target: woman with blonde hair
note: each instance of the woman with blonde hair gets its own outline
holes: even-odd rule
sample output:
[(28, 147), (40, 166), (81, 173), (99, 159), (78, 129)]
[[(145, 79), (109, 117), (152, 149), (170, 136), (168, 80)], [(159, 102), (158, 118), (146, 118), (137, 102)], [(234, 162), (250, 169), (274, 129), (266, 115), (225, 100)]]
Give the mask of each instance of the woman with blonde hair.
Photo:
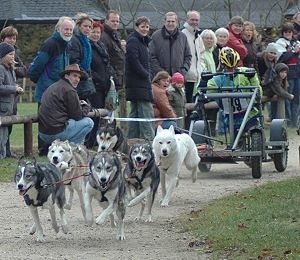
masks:
[(88, 38), (91, 32), (93, 25), (93, 20), (88, 14), (82, 13), (78, 13), (76, 16), (75, 27), (73, 36), (71, 39), (70, 56), (71, 54), (70, 60), (70, 64), (78, 63), (80, 69), (88, 73), (89, 73), (92, 59), (92, 53), (91, 44)]
[(205, 48), (204, 56), (204, 60), (206, 68), (206, 71), (212, 72), (216, 72), (216, 67), (213, 56), (213, 50), (215, 49), (217, 42), (217, 38), (215, 34), (212, 30), (208, 29), (205, 29), (200, 35), (201, 39), (202, 38)]
[(257, 38), (257, 32), (255, 26), (252, 22), (248, 21), (244, 21), (244, 28), (242, 34), (243, 34), (242, 39), (246, 48), (247, 48), (248, 52), (246, 56), (243, 61), (244, 65), (244, 67), (254, 68), (254, 69), (258, 70), (257, 57), (257, 48), (256, 44)]
[[(15, 51), (14, 47), (6, 42), (2, 42), (0, 45), (0, 116), (11, 116), (13, 113), (14, 102), (16, 93), (20, 94), (23, 93), (23, 89), (16, 83), (16, 77), (14, 69), (15, 63), (14, 59)], [(6, 126), (0, 126), (0, 159), (4, 159), (6, 156), (6, 144), (9, 136), (8, 127)]]

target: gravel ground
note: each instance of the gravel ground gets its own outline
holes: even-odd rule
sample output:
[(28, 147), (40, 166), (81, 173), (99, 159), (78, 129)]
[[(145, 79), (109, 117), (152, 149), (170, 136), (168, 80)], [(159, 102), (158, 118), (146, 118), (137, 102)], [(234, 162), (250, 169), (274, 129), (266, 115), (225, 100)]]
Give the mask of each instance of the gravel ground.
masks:
[[(1, 214), (0, 245), (1, 259), (126, 259), (209, 259), (209, 255), (200, 254), (199, 246), (191, 248), (187, 245), (194, 239), (190, 234), (181, 232), (176, 227), (176, 220), (182, 215), (205, 206), (208, 202), (247, 188), (299, 176), (299, 160), (298, 156), (299, 136), (290, 140), (288, 169), (282, 173), (277, 173), (272, 162), (263, 164), (263, 177), (257, 181), (251, 177), (251, 169), (242, 163), (235, 165), (226, 164), (220, 165), (213, 165), (209, 173), (198, 173), (198, 181), (192, 184), (190, 172), (183, 168), (179, 185), (175, 190), (169, 207), (163, 208), (159, 206), (159, 200), (161, 196), (160, 187), (153, 208), (153, 223), (147, 223), (143, 221), (137, 222), (133, 220), (139, 209), (139, 205), (127, 209), (125, 228), (126, 241), (116, 241), (116, 230), (110, 228), (108, 220), (104, 225), (88, 228), (85, 224), (79, 206), (78, 198), (75, 196), (74, 206), (70, 211), (66, 210), (70, 233), (66, 235), (60, 231), (57, 235), (51, 228), (49, 212), (45, 210), (39, 211), (46, 238), (46, 243), (37, 243), (35, 235), (31, 236), (27, 233), (32, 224), (32, 218), (29, 211), (23, 203), (23, 199), (19, 196), (14, 183), (0, 183), (0, 190), (2, 195), (0, 199)], [(101, 212), (98, 204), (93, 204), (95, 215)]]

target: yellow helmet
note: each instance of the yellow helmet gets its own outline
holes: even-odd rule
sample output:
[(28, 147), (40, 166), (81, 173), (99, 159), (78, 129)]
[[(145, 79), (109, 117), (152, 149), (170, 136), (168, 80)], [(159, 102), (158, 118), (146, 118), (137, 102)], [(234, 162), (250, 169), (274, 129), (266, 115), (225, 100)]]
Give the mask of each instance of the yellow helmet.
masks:
[(236, 67), (240, 59), (238, 52), (229, 47), (225, 47), (221, 49), (220, 56), (220, 62), (224, 65), (230, 68), (232, 68)]

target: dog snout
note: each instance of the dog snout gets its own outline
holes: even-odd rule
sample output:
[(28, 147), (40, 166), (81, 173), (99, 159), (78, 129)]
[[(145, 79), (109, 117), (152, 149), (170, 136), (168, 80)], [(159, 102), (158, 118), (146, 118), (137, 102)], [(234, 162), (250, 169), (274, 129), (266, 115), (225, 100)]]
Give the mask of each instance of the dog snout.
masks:
[(22, 185), (24, 184), (18, 184), (17, 186), (19, 190), (22, 190), (24, 186)]
[(58, 157), (56, 156), (55, 155), (52, 159), (53, 163), (56, 163), (54, 164), (58, 163)]
[(168, 150), (167, 149), (163, 149), (162, 152), (164, 156), (168, 155)]
[(136, 159), (136, 161), (140, 162), (142, 159), (140, 156), (137, 156)]
[(106, 150), (106, 147), (105, 146), (101, 146), (101, 150), (104, 151)]
[(106, 182), (106, 178), (105, 177), (101, 177), (100, 180), (101, 183), (105, 183)]

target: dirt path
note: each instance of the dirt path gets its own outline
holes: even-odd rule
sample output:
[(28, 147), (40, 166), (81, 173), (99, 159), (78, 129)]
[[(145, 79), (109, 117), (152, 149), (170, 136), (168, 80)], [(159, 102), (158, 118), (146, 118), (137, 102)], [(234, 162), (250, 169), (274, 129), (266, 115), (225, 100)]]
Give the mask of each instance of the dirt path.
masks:
[[(51, 229), (49, 212), (45, 210), (40, 212), (41, 219), (47, 241), (43, 244), (35, 242), (36, 235), (30, 236), (28, 232), (32, 222), (31, 216), (15, 188), (15, 183), (0, 184), (1, 195), (0, 202), (0, 220), (1, 224), (0, 235), (0, 249), (1, 259), (97, 259), (209, 259), (209, 256), (199, 255), (197, 248), (189, 248), (188, 244), (193, 238), (186, 233), (181, 233), (175, 226), (176, 219), (181, 215), (202, 207), (208, 202), (243, 189), (274, 181), (278, 181), (293, 177), (299, 176), (299, 161), (298, 157), (299, 137), (295, 137), (290, 143), (289, 161), (287, 170), (283, 173), (276, 172), (272, 162), (263, 164), (263, 177), (259, 180), (254, 180), (251, 175), (251, 169), (241, 163), (237, 165), (213, 165), (210, 173), (199, 173), (197, 182), (193, 184), (191, 180), (191, 174), (183, 168), (179, 185), (175, 190), (170, 207), (161, 209), (158, 202), (161, 196), (160, 189), (153, 207), (153, 223), (137, 222), (132, 221), (139, 210), (139, 206), (127, 209), (125, 229), (126, 241), (116, 241), (116, 230), (111, 228), (108, 222), (101, 226), (95, 226), (88, 228), (85, 224), (79, 206), (77, 195), (75, 199), (75, 205), (70, 211), (66, 211), (70, 232), (65, 236), (61, 231), (57, 234)], [(94, 214), (100, 214), (100, 209), (97, 204), (93, 204)]]

